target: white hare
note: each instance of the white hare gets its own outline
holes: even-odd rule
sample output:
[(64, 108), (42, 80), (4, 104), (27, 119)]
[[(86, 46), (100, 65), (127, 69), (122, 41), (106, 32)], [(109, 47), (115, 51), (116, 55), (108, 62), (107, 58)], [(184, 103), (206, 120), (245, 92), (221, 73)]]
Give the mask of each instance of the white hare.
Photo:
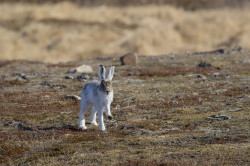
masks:
[(105, 131), (105, 127), (104, 123), (103, 112), (104, 108), (106, 111), (106, 115), (108, 119), (112, 119), (113, 117), (110, 111), (110, 106), (113, 100), (113, 92), (112, 81), (111, 83), (114, 73), (114, 71), (115, 67), (113, 66), (110, 68), (108, 72), (106, 72), (105, 67), (101, 65), (100, 64), (99, 71), (99, 81), (93, 81), (86, 84), (83, 88), (81, 96), (81, 104), (79, 116), (79, 127), (83, 129), (87, 129), (86, 125), (85, 124), (85, 117), (84, 115), (87, 109), (92, 105), (92, 107), (90, 117), (90, 123), (93, 125), (98, 125), (96, 121), (96, 113), (98, 113), (100, 129), (101, 131)]

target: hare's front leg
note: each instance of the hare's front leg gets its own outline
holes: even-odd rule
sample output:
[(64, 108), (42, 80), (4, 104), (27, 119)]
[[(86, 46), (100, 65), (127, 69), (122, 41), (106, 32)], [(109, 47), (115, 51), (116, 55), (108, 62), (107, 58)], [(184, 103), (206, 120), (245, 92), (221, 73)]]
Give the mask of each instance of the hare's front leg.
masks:
[(79, 127), (83, 129), (87, 129), (86, 125), (85, 124), (85, 116), (84, 115), (88, 107), (88, 106), (87, 102), (83, 99), (81, 100), (81, 104), (79, 116)]
[(97, 111), (95, 107), (93, 106), (91, 110), (90, 119), (90, 124), (93, 125), (97, 126), (98, 125), (96, 121), (96, 115)]
[(105, 106), (106, 113), (106, 117), (107, 116), (109, 120), (113, 119), (113, 117), (110, 110), (110, 104), (112, 103), (108, 104)]

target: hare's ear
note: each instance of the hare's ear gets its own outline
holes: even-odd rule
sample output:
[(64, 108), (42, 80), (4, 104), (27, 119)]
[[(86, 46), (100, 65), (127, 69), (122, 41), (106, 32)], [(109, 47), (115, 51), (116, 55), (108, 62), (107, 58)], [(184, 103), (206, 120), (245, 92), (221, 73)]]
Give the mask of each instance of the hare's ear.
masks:
[(111, 66), (108, 72), (107, 71), (106, 79), (111, 81), (113, 77), (114, 73), (115, 66)]
[(99, 80), (105, 80), (106, 77), (105, 76), (106, 71), (104, 66), (100, 65), (99, 70)]

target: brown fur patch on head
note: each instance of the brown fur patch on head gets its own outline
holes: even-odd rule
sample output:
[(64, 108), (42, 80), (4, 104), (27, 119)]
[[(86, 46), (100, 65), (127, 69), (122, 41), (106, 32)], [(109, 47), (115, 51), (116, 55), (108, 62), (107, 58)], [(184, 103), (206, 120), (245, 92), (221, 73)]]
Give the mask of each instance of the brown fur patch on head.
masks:
[(102, 80), (101, 83), (101, 88), (104, 92), (108, 92), (108, 94), (111, 90), (112, 92), (112, 83), (113, 82), (109, 81)]

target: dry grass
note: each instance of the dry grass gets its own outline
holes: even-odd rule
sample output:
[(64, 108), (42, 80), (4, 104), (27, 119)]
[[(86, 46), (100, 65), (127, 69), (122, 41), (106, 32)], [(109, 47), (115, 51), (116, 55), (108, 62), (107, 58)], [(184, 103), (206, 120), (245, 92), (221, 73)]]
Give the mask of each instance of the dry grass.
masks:
[(34, 4), (1, 4), (0, 8), (1, 12), (0, 17), (0, 35), (2, 36), (0, 40), (1, 59), (23, 59), (36, 60), (48, 62), (68, 61), (98, 57), (103, 56), (119, 56), (128, 52), (134, 51), (144, 55), (155, 55), (181, 51), (201, 51), (222, 48), (234, 47), (240, 45), (246, 48), (250, 48), (249, 44), (250, 24), (250, 16), (248, 8), (238, 9), (220, 9), (189, 11), (165, 5), (159, 6), (152, 5), (134, 7), (130, 6), (123, 8), (115, 6), (80, 7), (68, 2), (61, 2), (63, 3), (38, 5)]
[[(249, 161), (249, 132), (250, 88), (249, 84), (250, 76), (249, 42), (250, 36), (250, 16), (248, 8), (222, 8), (190, 11), (165, 5), (153, 5), (120, 7), (115, 5), (85, 7), (66, 2), (46, 4), (2, 3), (0, 7), (0, 60), (0, 76), (0, 165), (136, 165), (141, 166), (156, 165), (160, 166), (177, 165), (247, 165)], [(99, 132), (98, 127), (87, 124), (88, 129), (84, 131), (77, 127), (78, 114), (80, 107), (79, 101), (68, 100), (63, 97), (70, 94), (79, 95), (84, 83), (76, 79), (66, 80), (65, 76), (78, 76), (78, 74), (68, 74), (68, 70), (83, 64), (89, 64), (96, 72), (99, 65), (117, 65), (114, 80), (115, 97), (111, 108), (115, 121), (105, 120), (108, 132)], [(136, 66), (120, 66), (119, 56), (132, 50), (143, 55), (152, 55), (165, 54), (161, 56), (139, 56), (140, 63)], [(239, 45), (249, 49), (215, 54), (211, 53), (195, 54), (180, 51), (205, 51), (220, 48), (231, 48)], [(212, 67), (196, 67), (201, 61), (211, 63)], [(223, 115), (231, 117), (225, 120), (212, 119), (216, 115)], [(182, 4), (189, 3), (192, 10), (192, 5), (200, 5), (199, 1), (191, 5), (189, 0), (184, 0)], [(90, 79), (98, 77), (94, 74), (90, 74)], [(107, 2), (117, 2), (120, 0), (107, 0)], [(33, 61), (19, 60), (14, 59), (27, 59)], [(173, 1), (178, 6), (179, 1)], [(180, 52), (167, 54), (169, 52)]]
[[(140, 57), (140, 64), (136, 66), (120, 66), (118, 58), (108, 58), (57, 64), (57, 65), (26, 61), (0, 61), (0, 67), (1, 88), (0, 95), (0, 165), (7, 165), (178, 165), (247, 165), (249, 161), (249, 100), (250, 90), (249, 86), (250, 70), (248, 62), (249, 52), (243, 51), (223, 54), (204, 54), (200, 55), (183, 53), (156, 57)], [(112, 105), (112, 112), (116, 121), (106, 121), (107, 132), (99, 132), (98, 127), (87, 124), (88, 129), (83, 131), (77, 127), (78, 114), (80, 103), (76, 101), (64, 99), (65, 95), (72, 94), (79, 95), (83, 84), (77, 80), (64, 80), (68, 70), (83, 63), (91, 65), (97, 72), (97, 64), (116, 64), (116, 74), (114, 78), (115, 99)], [(202, 68), (195, 67), (201, 60), (212, 64), (212, 67)], [(214, 115), (226, 115), (232, 118), (227, 120), (210, 119)], [(25, 73), (27, 80), (18, 80), (13, 73)], [(206, 79), (198, 78), (198, 74), (205, 75)], [(214, 71), (220, 75), (213, 76)], [(51, 85), (43, 84), (48, 81)], [(72, 74), (75, 78), (78, 74)]]

